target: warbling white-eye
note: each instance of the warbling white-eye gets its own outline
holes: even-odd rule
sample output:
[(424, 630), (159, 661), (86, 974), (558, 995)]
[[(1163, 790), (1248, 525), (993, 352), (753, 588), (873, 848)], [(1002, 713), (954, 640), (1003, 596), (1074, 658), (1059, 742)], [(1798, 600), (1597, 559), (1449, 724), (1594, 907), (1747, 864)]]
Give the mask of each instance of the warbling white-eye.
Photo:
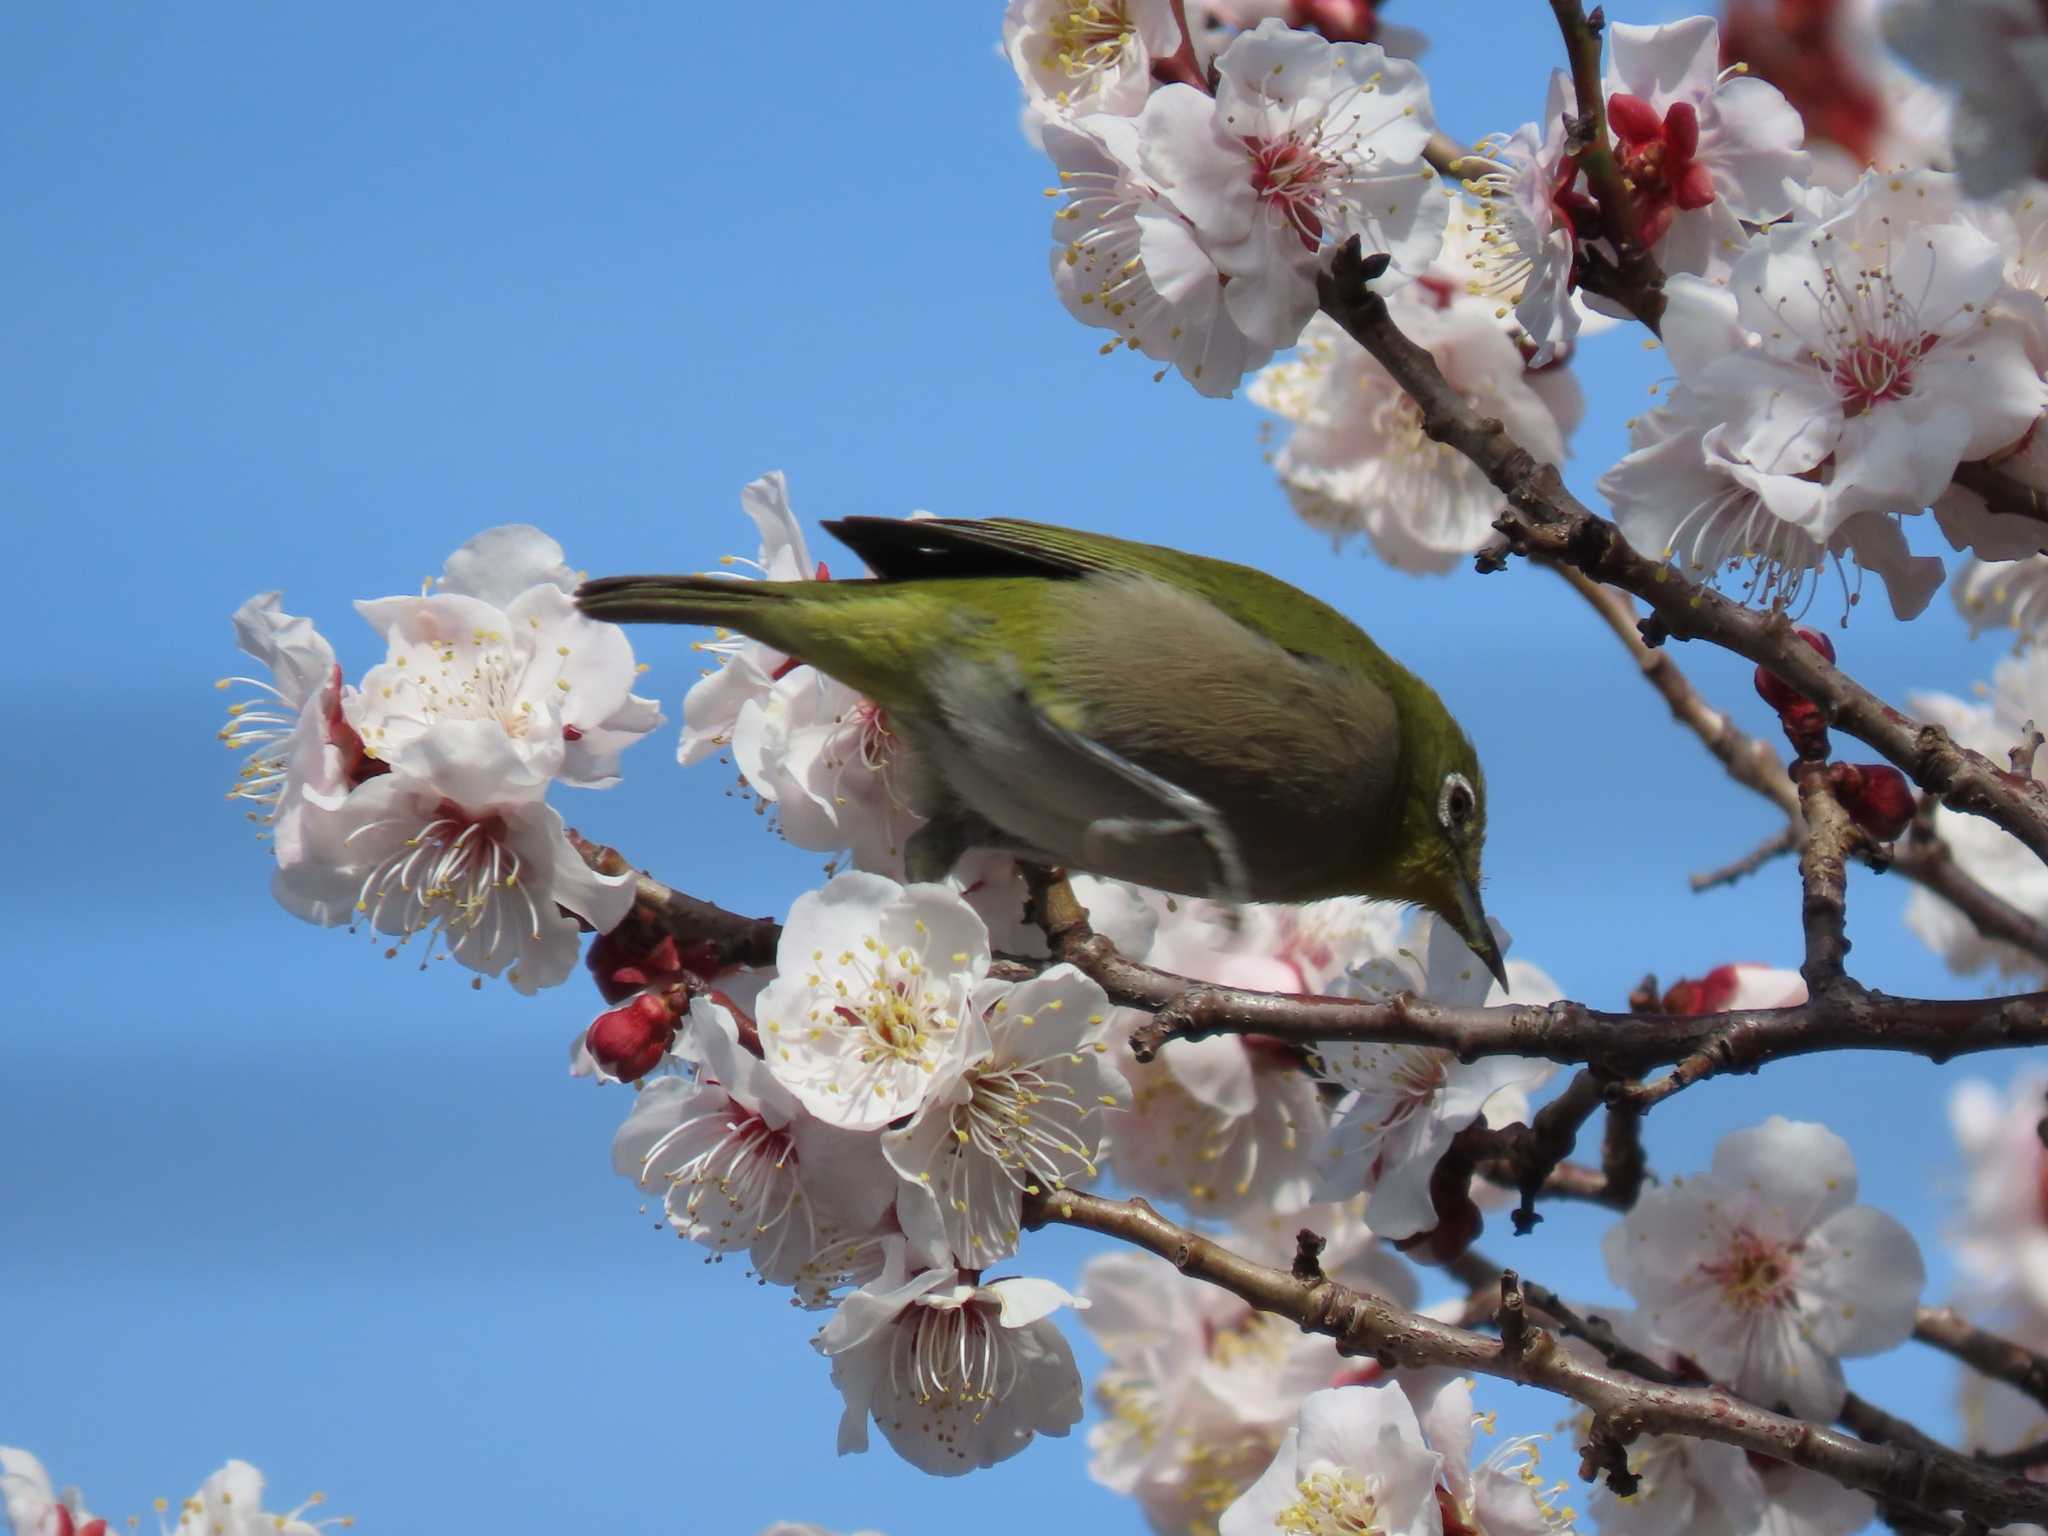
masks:
[(1505, 985), (1504, 964), (1478, 898), (1485, 822), (1484, 781), (1471, 743), (1434, 692), (1330, 606), (1252, 567), (1029, 521), (854, 518), (824, 524), (875, 571), (873, 579), (783, 582), (678, 575), (609, 577), (584, 584), (577, 603), (598, 620), (723, 625), (809, 663), (876, 702), (914, 752), (914, 805), (931, 818), (905, 849), (911, 879), (941, 879), (964, 850), (985, 846), (1185, 895), (1289, 903), (1350, 894), (1420, 904), (1447, 921)]

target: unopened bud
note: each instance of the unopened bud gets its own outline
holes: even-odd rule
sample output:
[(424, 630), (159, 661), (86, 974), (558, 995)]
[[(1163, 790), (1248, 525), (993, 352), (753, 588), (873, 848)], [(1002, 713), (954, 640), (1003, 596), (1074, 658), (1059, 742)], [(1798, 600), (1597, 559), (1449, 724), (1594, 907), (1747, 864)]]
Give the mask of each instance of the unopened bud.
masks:
[(1738, 1010), (1792, 1007), (1807, 1001), (1808, 991), (1799, 973), (1754, 962), (1737, 962), (1720, 965), (1701, 977), (1680, 980), (1664, 993), (1660, 1011), (1676, 1016), (1692, 1016)]
[(1851, 764), (1838, 762), (1829, 766), (1829, 784), (1839, 802), (1861, 828), (1880, 841), (1891, 842), (1905, 832), (1917, 809), (1911, 785), (1900, 771), (1887, 764)]
[[(1783, 713), (1788, 707), (1807, 702), (1792, 686), (1775, 673), (1761, 665), (1756, 668), (1754, 679), (1756, 690), (1766, 703)], [(1832, 641), (1822, 632), (1800, 625), (1793, 632), (1832, 664), (1837, 658)]]
[(657, 1066), (675, 1039), (679, 1017), (667, 993), (651, 991), (643, 993), (622, 1006), (600, 1014), (587, 1029), (584, 1045), (602, 1072), (621, 1081), (635, 1081)]
[(703, 985), (720, 970), (716, 947), (707, 940), (683, 949), (671, 935), (651, 933), (647, 926), (630, 919), (592, 941), (585, 961), (599, 990), (607, 1002), (620, 1003), (646, 989), (680, 983)]
[(1332, 42), (1371, 43), (1377, 38), (1376, 0), (1291, 0), (1289, 24), (1298, 29), (1313, 29)]
[(1809, 759), (1824, 759), (1828, 752), (1827, 722), (1819, 706), (1795, 696), (1790, 703), (1779, 708), (1780, 723), (1796, 756)]

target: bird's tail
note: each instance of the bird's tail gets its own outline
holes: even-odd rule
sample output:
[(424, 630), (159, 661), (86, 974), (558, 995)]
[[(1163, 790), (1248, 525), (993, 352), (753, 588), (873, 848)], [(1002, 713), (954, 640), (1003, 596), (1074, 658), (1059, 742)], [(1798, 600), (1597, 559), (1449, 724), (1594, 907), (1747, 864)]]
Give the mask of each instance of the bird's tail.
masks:
[(796, 592), (816, 588), (817, 583), (752, 581), (720, 576), (682, 575), (611, 576), (585, 582), (575, 594), (579, 610), (597, 620), (616, 623), (695, 624), (733, 629), (781, 649), (789, 649), (776, 610), (789, 608)]

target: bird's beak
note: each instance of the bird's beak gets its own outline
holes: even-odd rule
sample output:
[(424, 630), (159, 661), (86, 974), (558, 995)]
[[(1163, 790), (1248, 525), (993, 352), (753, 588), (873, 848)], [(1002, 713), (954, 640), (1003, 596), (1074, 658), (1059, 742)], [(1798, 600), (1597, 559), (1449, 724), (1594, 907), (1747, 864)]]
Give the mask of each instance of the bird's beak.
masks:
[(1505, 992), (1510, 986), (1501, 950), (1472, 883), (1461, 875), (1458, 881), (1458, 929), (1461, 937), (1476, 956), (1482, 960)]

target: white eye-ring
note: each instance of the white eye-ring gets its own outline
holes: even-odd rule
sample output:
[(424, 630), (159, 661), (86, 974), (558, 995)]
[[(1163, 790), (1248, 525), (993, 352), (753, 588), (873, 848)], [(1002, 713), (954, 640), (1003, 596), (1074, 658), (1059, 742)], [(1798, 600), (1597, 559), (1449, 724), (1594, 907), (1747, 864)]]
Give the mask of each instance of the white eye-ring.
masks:
[(1440, 788), (1437, 810), (1439, 822), (1448, 831), (1460, 830), (1470, 818), (1476, 807), (1476, 795), (1470, 783), (1462, 774), (1454, 772), (1446, 776)]

